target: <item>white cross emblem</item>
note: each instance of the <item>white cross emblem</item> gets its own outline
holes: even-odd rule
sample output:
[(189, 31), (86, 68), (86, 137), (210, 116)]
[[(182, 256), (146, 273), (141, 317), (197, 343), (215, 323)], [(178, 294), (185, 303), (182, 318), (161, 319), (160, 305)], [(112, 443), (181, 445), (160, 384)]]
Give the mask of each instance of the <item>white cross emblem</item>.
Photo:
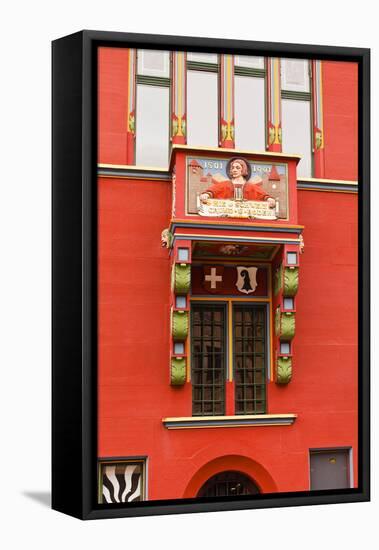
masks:
[(212, 266), (210, 275), (205, 275), (205, 281), (211, 283), (211, 289), (215, 289), (217, 288), (217, 284), (218, 282), (222, 282), (222, 277), (221, 275), (217, 275), (217, 271), (215, 267), (213, 267)]

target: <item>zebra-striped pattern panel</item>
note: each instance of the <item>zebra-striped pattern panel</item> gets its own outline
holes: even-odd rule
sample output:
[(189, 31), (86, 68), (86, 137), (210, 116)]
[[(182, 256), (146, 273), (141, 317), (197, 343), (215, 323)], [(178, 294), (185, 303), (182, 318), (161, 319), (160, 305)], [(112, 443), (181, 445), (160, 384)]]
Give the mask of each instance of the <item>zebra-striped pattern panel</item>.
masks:
[(142, 463), (114, 463), (110, 464), (102, 464), (101, 476), (102, 484), (102, 503), (112, 503), (135, 502), (143, 500), (142, 487), (142, 481), (143, 467)]

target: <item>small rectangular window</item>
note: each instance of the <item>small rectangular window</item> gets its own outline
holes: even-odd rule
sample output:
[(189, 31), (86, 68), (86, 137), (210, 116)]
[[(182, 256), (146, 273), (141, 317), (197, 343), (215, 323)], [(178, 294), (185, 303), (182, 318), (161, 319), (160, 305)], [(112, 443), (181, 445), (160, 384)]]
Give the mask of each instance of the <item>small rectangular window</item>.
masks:
[(170, 54), (168, 51), (152, 50), (138, 50), (138, 56), (137, 71), (138, 75), (161, 77), (169, 78), (170, 74), (170, 63), (169, 65), (170, 58)]
[(287, 153), (296, 154), (300, 154), (302, 158), (297, 168), (297, 176), (311, 177), (312, 173), (311, 142), (311, 114), (310, 101), (297, 99), (286, 99), (282, 98), (282, 129), (283, 151)]
[(218, 55), (213, 53), (206, 53), (188, 52), (187, 55), (187, 61), (192, 62), (208, 63), (217, 64), (218, 62)]
[(290, 343), (286, 342), (280, 342), (280, 354), (285, 355), (291, 354), (290, 353)]
[(308, 60), (284, 58), (286, 59), (281, 59), (281, 86), (282, 90), (300, 92), (310, 92), (309, 64)]
[(187, 144), (192, 145), (214, 147), (218, 147), (218, 73), (189, 70), (187, 73)]
[(290, 265), (296, 265), (297, 263), (297, 253), (295, 252), (287, 252), (287, 264)]
[(283, 303), (285, 311), (286, 310), (293, 310), (294, 308), (294, 302), (293, 298), (284, 298)]
[(136, 135), (136, 165), (151, 167), (167, 167), (168, 163), (169, 147), (169, 88), (161, 86), (138, 84), (137, 89), (136, 120), (137, 118)]
[(174, 354), (177, 355), (183, 355), (184, 353), (184, 345), (183, 343), (175, 342), (174, 345)]
[(189, 259), (189, 249), (187, 248), (179, 248), (178, 251), (178, 260), (181, 261), (188, 261)]
[(259, 77), (241, 76), (235, 75), (235, 145), (237, 149), (261, 151), (265, 149), (265, 79)]
[(99, 462), (99, 503), (105, 503), (110, 504), (128, 502), (138, 502), (146, 499), (146, 463), (145, 459), (124, 459), (126, 460), (108, 461)]
[(235, 56), (234, 60), (235, 66), (242, 67), (261, 69), (264, 69), (264, 57), (252, 56), (245, 56), (241, 55), (239, 56)]
[(182, 309), (186, 308), (187, 303), (186, 298), (185, 296), (176, 296), (175, 300), (175, 304), (177, 309)]

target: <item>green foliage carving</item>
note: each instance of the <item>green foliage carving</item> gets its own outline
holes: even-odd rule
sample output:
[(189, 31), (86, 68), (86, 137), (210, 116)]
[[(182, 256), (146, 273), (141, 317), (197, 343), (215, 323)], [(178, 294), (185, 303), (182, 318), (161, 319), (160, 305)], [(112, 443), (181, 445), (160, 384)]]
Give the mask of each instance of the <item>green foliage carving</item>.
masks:
[(279, 384), (288, 384), (292, 377), (292, 359), (289, 357), (286, 358), (282, 357), (278, 357), (277, 362), (276, 382)]
[(283, 292), (284, 296), (292, 297), (295, 296), (298, 290), (299, 278), (299, 271), (298, 267), (286, 267), (284, 271), (284, 288)]
[(186, 362), (185, 358), (179, 358), (173, 357), (171, 358), (170, 373), (170, 381), (171, 385), (175, 386), (179, 386), (184, 384), (186, 380)]
[(188, 335), (188, 328), (189, 324), (188, 313), (187, 311), (173, 311), (172, 316), (172, 336), (174, 340), (181, 340), (181, 341), (186, 339)]
[(281, 313), (280, 320), (280, 333), (279, 335), (281, 339), (289, 340), (293, 338), (295, 334), (295, 312), (289, 313)]
[(190, 291), (191, 277), (191, 268), (190, 264), (174, 264), (173, 268), (172, 279), (172, 283), (173, 289), (176, 294), (186, 294)]
[(283, 285), (283, 270), (282, 265), (280, 265), (275, 272), (274, 279), (274, 293), (275, 297), (281, 290)]
[(280, 332), (281, 322), (280, 324), (281, 318), (281, 314), (280, 307), (279, 305), (276, 309), (275, 314), (275, 332), (276, 336), (280, 336)]

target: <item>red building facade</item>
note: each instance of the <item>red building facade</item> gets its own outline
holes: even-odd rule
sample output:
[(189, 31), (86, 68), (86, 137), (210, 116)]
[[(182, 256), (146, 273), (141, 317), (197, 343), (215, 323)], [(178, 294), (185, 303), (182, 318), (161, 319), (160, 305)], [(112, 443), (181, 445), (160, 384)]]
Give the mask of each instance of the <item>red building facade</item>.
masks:
[[(353, 63), (279, 60), (220, 55), (201, 60), (195, 55), (173, 52), (154, 61), (140, 50), (99, 48), (98, 239), (99, 243), (98, 330), (98, 416), (99, 502), (115, 502), (295, 491), (356, 486), (357, 478), (357, 168), (357, 65)], [(244, 89), (259, 90), (253, 97), (264, 102), (261, 149), (239, 146), (244, 141), (242, 107)], [(201, 102), (193, 100), (200, 81), (205, 104), (213, 81), (217, 92), (217, 143), (200, 142), (201, 125), (196, 125)], [(146, 97), (153, 89), (166, 106), (154, 106), (145, 114)], [(142, 166), (140, 160), (167, 156), (166, 164)], [(157, 131), (162, 111), (167, 119), (167, 132)], [(158, 152), (167, 133), (167, 155)], [(137, 133), (150, 130), (152, 143)], [(233, 161), (237, 163), (244, 174), (233, 174)], [(261, 137), (252, 130), (251, 142)], [(300, 135), (299, 151), (293, 148)], [(309, 144), (301, 137), (309, 132)], [(206, 129), (214, 122), (204, 119)], [(247, 188), (259, 190), (248, 196)]]

